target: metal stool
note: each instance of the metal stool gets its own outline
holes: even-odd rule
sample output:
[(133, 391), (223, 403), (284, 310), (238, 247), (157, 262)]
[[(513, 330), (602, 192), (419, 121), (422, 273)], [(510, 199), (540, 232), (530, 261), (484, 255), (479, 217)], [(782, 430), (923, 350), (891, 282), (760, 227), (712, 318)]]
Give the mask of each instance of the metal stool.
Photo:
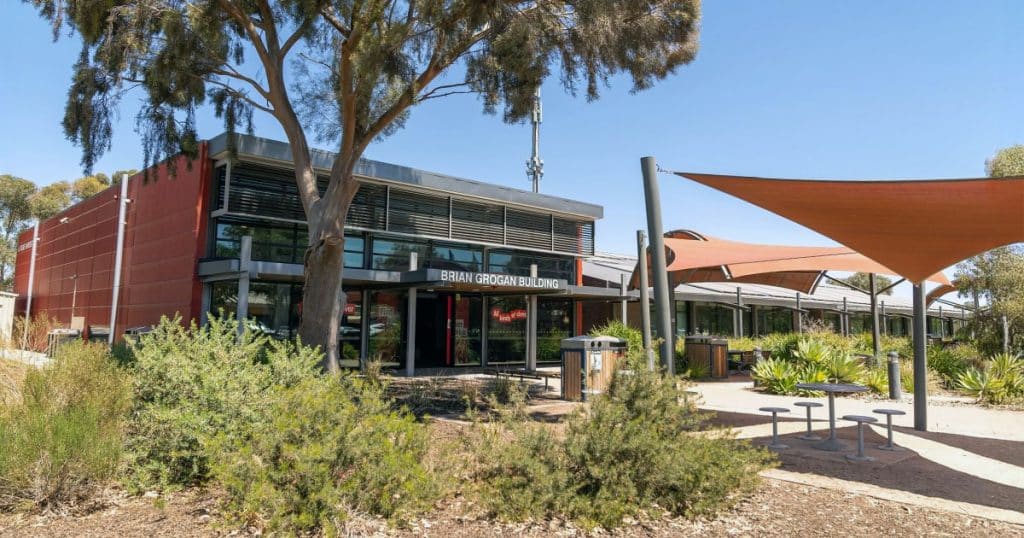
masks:
[(799, 437), (801, 439), (811, 441), (820, 440), (822, 437), (812, 434), (812, 408), (821, 407), (824, 405), (816, 402), (797, 402), (793, 405), (806, 408), (807, 422), (807, 429), (805, 434)]
[(893, 440), (892, 417), (895, 415), (906, 415), (904, 411), (892, 409), (874, 409), (873, 412), (879, 414), (885, 415), (887, 419), (887, 444), (878, 445), (879, 449), (891, 451), (896, 451), (905, 450), (901, 447), (898, 447), (893, 444)]
[(786, 445), (779, 443), (777, 423), (777, 413), (787, 413), (791, 410), (787, 408), (775, 407), (763, 407), (758, 410), (765, 412), (772, 412), (772, 442), (766, 446), (769, 448), (775, 450), (781, 450), (790, 448)]
[(864, 444), (863, 427), (864, 423), (873, 423), (878, 422), (876, 418), (868, 416), (852, 415), (847, 415), (842, 417), (845, 420), (853, 421), (858, 423), (858, 451), (856, 455), (846, 455), (847, 460), (865, 462), (874, 461), (875, 457), (866, 456), (864, 452)]

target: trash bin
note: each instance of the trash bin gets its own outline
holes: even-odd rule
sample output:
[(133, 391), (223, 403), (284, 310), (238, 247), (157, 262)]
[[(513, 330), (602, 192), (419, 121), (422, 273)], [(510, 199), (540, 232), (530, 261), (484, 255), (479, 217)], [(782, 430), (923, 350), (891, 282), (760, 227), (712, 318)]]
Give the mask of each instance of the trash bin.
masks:
[(104, 343), (107, 342), (110, 332), (108, 326), (89, 326), (87, 337), (88, 341), (93, 342), (100, 342)]
[(601, 393), (606, 390), (611, 381), (614, 372), (625, 360), (627, 345), (625, 340), (607, 336), (579, 336), (561, 340), (562, 369), (561, 374), (561, 398), (572, 401), (586, 401), (588, 395)]
[(80, 338), (82, 332), (76, 329), (58, 328), (50, 331), (47, 336), (47, 341), (46, 356), (53, 359), (61, 346), (76, 339)]
[(685, 340), (685, 353), (687, 364), (691, 365), (706, 364), (711, 378), (728, 378), (728, 340), (706, 336), (688, 336)]
[(140, 336), (149, 333), (153, 331), (153, 326), (139, 326), (126, 329), (124, 333), (124, 338), (126, 342), (137, 342)]

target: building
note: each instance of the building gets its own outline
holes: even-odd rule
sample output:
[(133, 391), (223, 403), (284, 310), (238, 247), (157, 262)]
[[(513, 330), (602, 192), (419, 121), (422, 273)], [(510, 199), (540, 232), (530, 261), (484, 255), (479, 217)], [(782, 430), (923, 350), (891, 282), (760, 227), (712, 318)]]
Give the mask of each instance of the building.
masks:
[[(360, 359), (377, 358), (396, 368), (413, 359), (416, 369), (556, 362), (560, 339), (582, 332), (579, 299), (618, 295), (603, 289), (588, 290), (580, 285), (582, 260), (594, 252), (594, 222), (604, 215), (601, 206), (366, 160), (356, 170), (362, 184), (349, 213), (345, 247), (346, 306), (340, 330), (344, 366), (358, 367)], [(195, 160), (179, 156), (129, 180), (124, 235), (123, 285), (114, 303), (113, 290), (119, 189), (113, 187), (39, 224), (33, 284), (29, 290), (34, 230), (20, 235), (15, 282), (22, 312), (31, 293), (33, 315), (46, 315), (95, 333), (110, 330), (111, 306), (116, 304), (115, 336), (129, 328), (156, 324), (164, 314), (203, 324), (209, 312), (233, 312), (255, 329), (281, 338), (295, 335), (301, 314), (302, 259), (306, 244), (306, 223), (290, 166), (290, 149), (283, 143), (239, 134), (236, 139), (237, 159), (229, 162), (226, 133), (203, 143)], [(325, 175), (332, 164), (332, 154), (314, 151), (314, 166)], [(527, 346), (533, 325), (537, 345)]]
[[(786, 289), (762, 284), (715, 282), (680, 284), (674, 290), (673, 324), (677, 335), (709, 334), (728, 337), (741, 336), (756, 336), (779, 332), (797, 332), (801, 318), (805, 326), (812, 324), (846, 334), (870, 333), (872, 329), (869, 294), (829, 282), (818, 283), (812, 294), (803, 294)], [(583, 271), (585, 285), (619, 290), (624, 279), (628, 279), (636, 266), (636, 257), (604, 253), (598, 253), (585, 261)], [(910, 297), (879, 295), (880, 329), (883, 335), (910, 336), (912, 329), (913, 308)], [(927, 333), (934, 338), (952, 338), (972, 314), (961, 306), (936, 300), (928, 308)], [(600, 324), (610, 319), (621, 320), (623, 316), (622, 302), (599, 304), (593, 302), (584, 315), (586, 324)], [(639, 302), (628, 302), (625, 309), (626, 322), (637, 327), (640, 319)]]

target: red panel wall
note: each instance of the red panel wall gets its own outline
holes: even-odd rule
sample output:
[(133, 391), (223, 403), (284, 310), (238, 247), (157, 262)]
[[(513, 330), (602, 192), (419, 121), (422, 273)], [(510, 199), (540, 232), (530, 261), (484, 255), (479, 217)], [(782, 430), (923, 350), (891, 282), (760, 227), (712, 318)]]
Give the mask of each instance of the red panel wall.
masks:
[[(128, 206), (122, 279), (117, 326), (118, 335), (127, 327), (155, 324), (164, 315), (179, 313), (187, 320), (198, 317), (201, 306), (201, 285), (196, 277), (196, 263), (205, 250), (209, 184), (211, 177), (211, 165), (205, 143), (190, 169), (186, 157), (176, 157), (177, 174), (171, 177), (165, 164), (154, 166), (147, 181), (140, 174), (130, 179), (128, 186)], [(86, 316), (86, 325), (108, 326), (109, 322), (116, 237), (119, 187), (112, 187), (40, 224), (32, 311), (35, 316), (45, 314), (67, 325), (70, 321), (72, 300), (75, 304), (74, 316)], [(15, 266), (15, 292), (19, 294), (18, 313), (24, 313), (31, 253), (32, 229), (19, 236), (19, 249)], [(77, 279), (77, 294), (73, 288)]]

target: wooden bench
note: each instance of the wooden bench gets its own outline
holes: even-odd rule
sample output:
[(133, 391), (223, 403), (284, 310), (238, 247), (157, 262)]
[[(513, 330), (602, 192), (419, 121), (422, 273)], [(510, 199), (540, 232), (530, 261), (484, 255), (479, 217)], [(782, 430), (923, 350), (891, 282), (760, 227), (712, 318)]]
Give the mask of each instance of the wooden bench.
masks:
[(536, 370), (518, 369), (509, 369), (487, 368), (483, 372), (489, 375), (493, 375), (497, 377), (504, 375), (510, 378), (517, 377), (521, 381), (526, 379), (544, 380), (545, 391), (549, 390), (549, 379), (561, 379), (561, 372), (545, 372)]

